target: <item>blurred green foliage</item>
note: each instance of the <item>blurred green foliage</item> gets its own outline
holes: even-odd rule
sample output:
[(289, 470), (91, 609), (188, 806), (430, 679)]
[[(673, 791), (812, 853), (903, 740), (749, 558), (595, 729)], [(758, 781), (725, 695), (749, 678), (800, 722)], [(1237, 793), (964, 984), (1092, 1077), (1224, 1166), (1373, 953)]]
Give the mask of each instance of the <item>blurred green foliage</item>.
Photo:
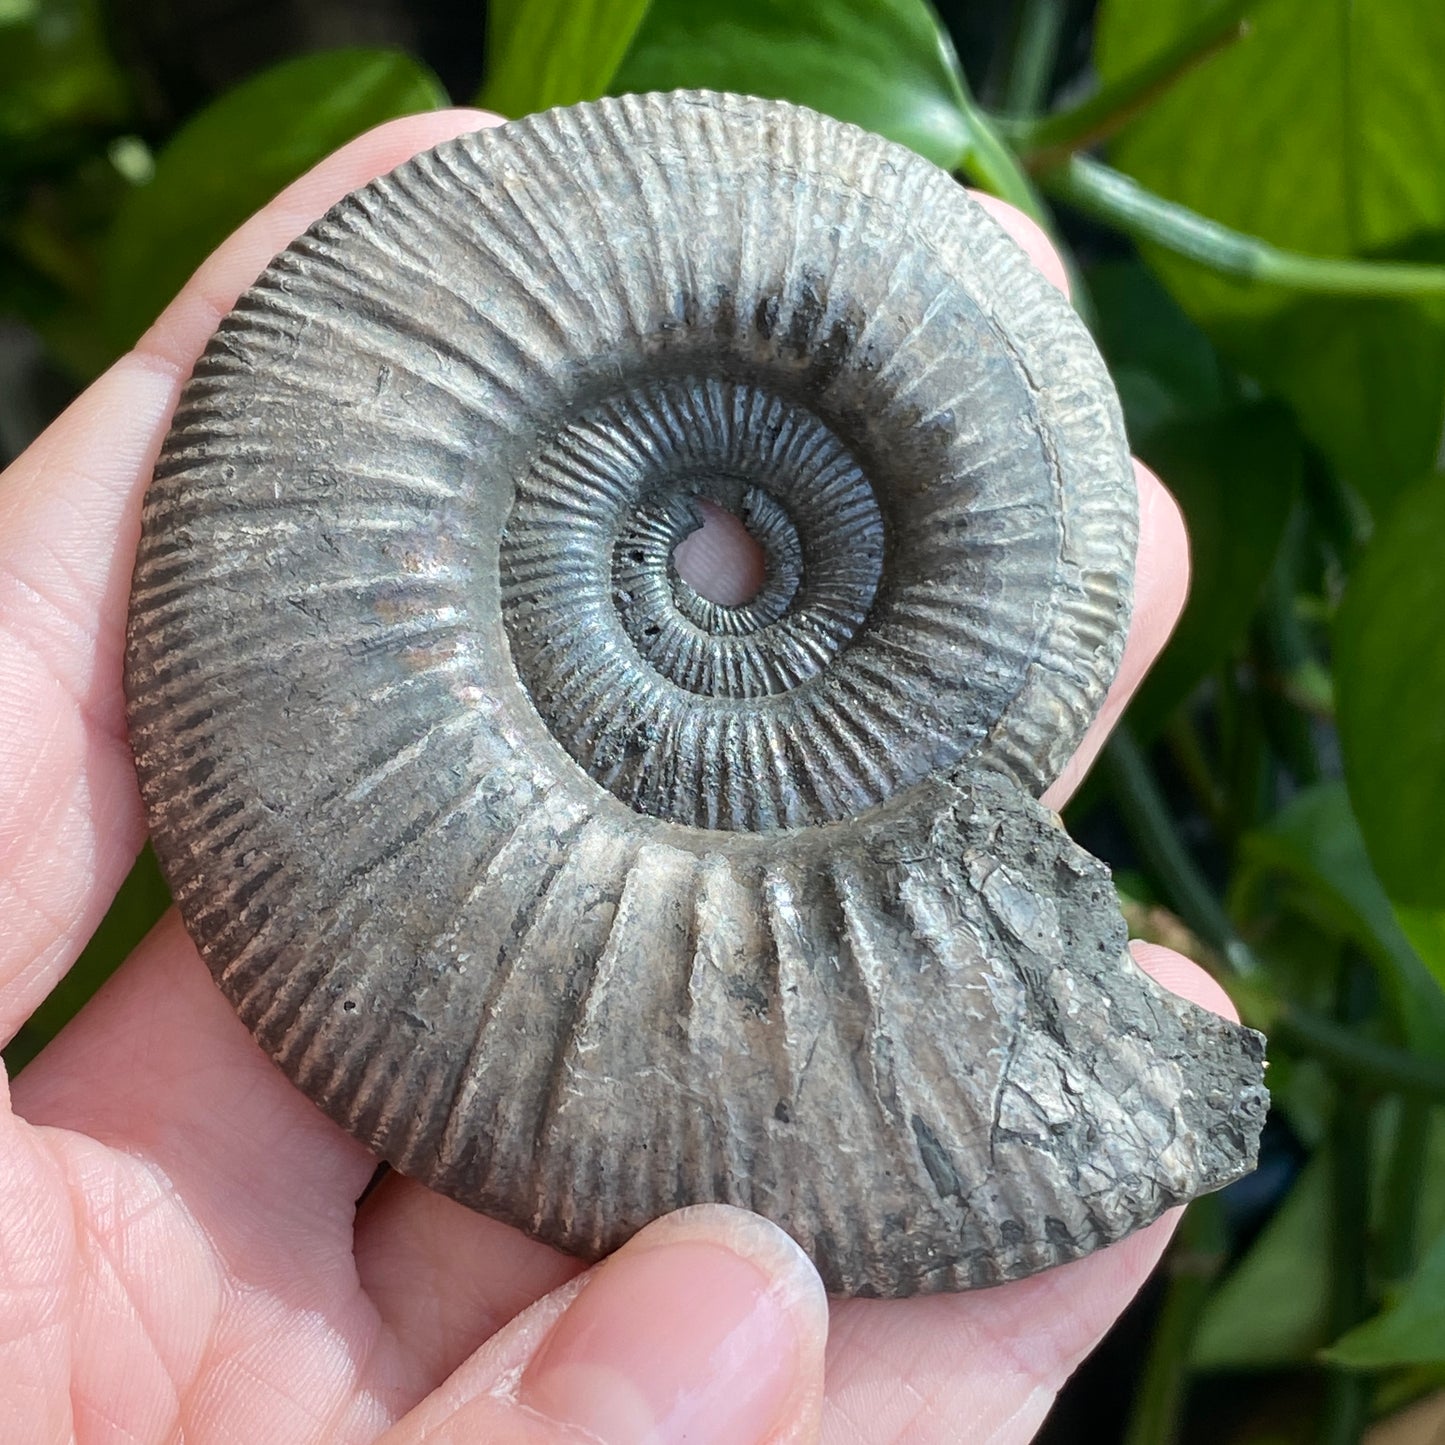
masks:
[[(1064, 242), (1083, 310), (1117, 378), (1135, 448), (1174, 488), (1192, 532), (1194, 591), (1181, 625), (1071, 814), (1071, 823), (1127, 869), (1143, 918), (1193, 930), (1195, 949), (1270, 1037), (1276, 1121), (1262, 1182), (1197, 1206), (1174, 1257), (1118, 1434), (1132, 1441), (1357, 1440), (1368, 1420), (1445, 1381), (1445, 734), (1445, 480), (1438, 473), (1445, 408), (1445, 9), (1435, 0), (1320, 6), (1313, 0), (1000, 0), (944, 7), (954, 35), (922, 0), (494, 0), (480, 100), (508, 114), (628, 90), (700, 85), (790, 98), (890, 135), (960, 176), (1023, 203)], [(44, 343), (44, 367), (78, 388), (136, 338), (206, 253), (268, 197), (339, 144), (385, 118), (445, 103), (451, 56), (383, 48), (280, 52), (201, 106), (174, 101), (136, 44), (130, 9), (89, 0), (0, 0), (0, 319)], [(20, 1067), (107, 976), (165, 904), (164, 886), (148, 852), (70, 975), (6, 1053)], [(1221, 1415), (1208, 1381), (1218, 1371), (1250, 1371), (1253, 1402)], [(0, 389), (0, 438), (21, 430), (20, 382)]]
[(501, 115), (515, 116), (558, 105), (566, 105), (603, 96), (633, 44), (638, 27), (649, 10), (648, 0), (496, 0), (487, 11), (489, 70), (478, 102)]
[(1351, 796), (1376, 869), (1390, 894), (1407, 911), (1405, 927), (1445, 985), (1445, 958), (1423, 942), (1439, 939), (1439, 931), (1419, 928), (1421, 913), (1438, 912), (1445, 895), (1445, 815), (1439, 810), (1445, 787), (1445, 654), (1440, 626), (1445, 617), (1445, 487), (1430, 478), (1402, 495), (1377, 531), (1345, 594), (1335, 631), (1340, 733)]
[[(1250, 9), (1251, 34), (1185, 75), (1119, 135), (1112, 160), (1158, 194), (1290, 249), (1329, 256), (1416, 256), (1445, 261), (1445, 191), (1438, 165), (1445, 152), (1445, 89), (1440, 84), (1445, 46), (1445, 7), (1416, 0), (1375, 0), (1360, 6), (1321, 6), (1314, 0), (1269, 0)], [(1433, 467), (1440, 440), (1440, 396), (1445, 393), (1445, 303), (1306, 299), (1282, 287), (1239, 284), (1193, 262), (1149, 250), (1147, 258), (1182, 304), (1241, 368), (1291, 404), (1303, 431), (1370, 500), (1382, 502)], [(1115, 0), (1101, 9), (1097, 40), (1100, 75), (1108, 80), (1139, 64), (1204, 7), (1196, 0)]]
[(612, 87), (620, 92), (692, 87), (736, 91), (794, 100), (899, 140), (946, 168), (959, 164), (969, 128), (961, 107), (957, 62), (933, 15), (917, 0), (796, 0), (784, 5), (762, 0), (702, 6), (683, 0), (654, 0)]
[[(234, 88), (181, 127), (160, 152), (147, 183), (128, 192), (117, 211), (105, 244), (103, 299), (107, 338), (120, 350), (132, 344), (186, 280), (197, 263), (284, 186), (361, 131), (394, 117), (447, 104), (440, 82), (419, 62), (398, 53), (355, 49), (301, 56), (281, 63)], [(236, 137), (248, 138), (243, 150), (236, 147)]]

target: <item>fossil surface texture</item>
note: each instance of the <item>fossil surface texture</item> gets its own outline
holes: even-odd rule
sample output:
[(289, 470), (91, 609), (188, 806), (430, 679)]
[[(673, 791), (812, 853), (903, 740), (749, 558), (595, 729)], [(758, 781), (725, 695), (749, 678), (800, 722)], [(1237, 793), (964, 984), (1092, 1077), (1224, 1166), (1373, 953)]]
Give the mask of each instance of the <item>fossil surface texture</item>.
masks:
[[(1132, 964), (1109, 877), (1039, 802), (1102, 704), (1127, 633), (1137, 528), (1137, 496), (1115, 394), (1084, 327), (993, 219), (942, 171), (879, 137), (783, 103), (688, 91), (577, 105), (442, 144), (347, 197), (276, 258), (221, 324), (187, 384), (147, 496), (128, 627), (130, 730), (157, 851), (192, 938), (238, 1014), (296, 1085), (397, 1169), (569, 1251), (596, 1257), (672, 1207), (712, 1199), (760, 1210), (802, 1242), (833, 1292), (884, 1296), (991, 1285), (1085, 1254), (1252, 1168), (1263, 1114), (1262, 1038), (1163, 991)], [(741, 517), (767, 558), (762, 591), (735, 608), (709, 601), (678, 575), (673, 550), (701, 519), (700, 498)]]

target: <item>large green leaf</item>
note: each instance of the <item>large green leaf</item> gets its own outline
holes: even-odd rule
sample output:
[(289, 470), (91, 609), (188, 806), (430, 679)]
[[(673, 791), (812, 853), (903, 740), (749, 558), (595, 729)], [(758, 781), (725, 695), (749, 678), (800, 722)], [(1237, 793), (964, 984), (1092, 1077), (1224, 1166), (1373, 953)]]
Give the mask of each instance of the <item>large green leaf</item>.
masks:
[(1097, 318), (1093, 330), (1120, 393), (1133, 449), (1161, 476), (1184, 510), (1190, 538), (1191, 582), (1187, 607), (1171, 640), (1130, 707), (1130, 723), (1146, 743), (1200, 679), (1226, 661), (1247, 630), (1281, 541), (1303, 464), (1297, 431), (1278, 403), (1244, 402), (1213, 346), (1144, 267), (1135, 261), (1092, 266), (1085, 279)]
[(384, 120), (441, 105), (447, 98), (436, 78), (418, 62), (399, 52), (353, 49), (310, 55), (286, 61), (244, 82), (211, 104), (183, 127), (159, 155), (153, 180), (133, 192), (120, 212), (110, 238), (107, 257), (106, 318), (113, 343), (120, 348), (133, 342), (216, 245), (283, 187), (343, 143)]
[(1262, 1369), (1307, 1359), (1326, 1342), (1330, 1286), (1328, 1255), (1320, 1246), (1328, 1231), (1329, 1201), (1329, 1158), (1323, 1151), (1313, 1158), (1246, 1256), (1219, 1286), (1206, 1309), (1192, 1346), (1191, 1363), (1201, 1370), (1236, 1368)]
[[(1445, 306), (1394, 300), (1293, 296), (1285, 307), (1264, 317), (1221, 319), (1217, 328), (1222, 345), (1289, 403), (1310, 437), (1374, 507), (1384, 509), (1401, 486), (1414, 481), (1435, 462), (1445, 406)], [(1410, 243), (1373, 253), (1376, 257), (1445, 263), (1445, 236), (1417, 237)]]
[(1380, 1314), (1349, 1331), (1326, 1351), (1326, 1358), (1338, 1365), (1366, 1369), (1445, 1362), (1445, 1234), (1438, 1238), (1397, 1300)]
[(1265, 874), (1288, 881), (1300, 906), (1316, 921), (1350, 939), (1368, 955), (1387, 990), (1403, 1034), (1413, 1050), (1445, 1059), (1445, 993), (1423, 964), (1402, 929), (1372, 866), (1343, 785), (1325, 784), (1303, 791), (1270, 820), (1270, 824), (1244, 839), (1235, 887), (1240, 896), (1254, 888)]
[(1335, 640), (1338, 720), (1347, 784), (1370, 856), (1388, 894), (1399, 909), (1408, 911), (1410, 932), (1418, 944), (1433, 938), (1430, 961), (1445, 985), (1445, 955), (1438, 947), (1445, 906), (1445, 648), (1441, 639), (1445, 614), (1445, 478), (1434, 478), (1406, 492), (1374, 537), (1349, 586), (1337, 618)]
[(1226, 409), (1239, 400), (1214, 346), (1142, 263), (1132, 260), (1103, 262), (1089, 267), (1084, 278), (1093, 313), (1092, 331), (1120, 395), (1131, 441), (1137, 451), (1157, 429), (1168, 424), (1199, 419)]
[[(1284, 247), (1325, 255), (1434, 257), (1445, 231), (1445, 88), (1439, 84), (1438, 57), (1445, 52), (1445, 7), (1432, 0), (1260, 0), (1249, 35), (1201, 64), (1123, 132), (1113, 149), (1113, 160), (1158, 193)], [(1287, 291), (1227, 281), (1175, 256), (1150, 252), (1150, 259), (1182, 302), (1236, 360), (1294, 407), (1306, 431), (1369, 497), (1378, 501), (1428, 468), (1445, 409), (1445, 308), (1424, 303), (1305, 300)], [(1161, 49), (1212, 0), (1105, 0), (1097, 30), (1097, 63), (1104, 79), (1117, 76)]]
[(1395, 911), (1402, 930), (1418, 954), (1428, 965), (1437, 979), (1445, 986), (1445, 909), (1397, 905)]
[[(1260, 1369), (1311, 1361), (1330, 1338), (1330, 1259), (1326, 1244), (1330, 1231), (1330, 1146), (1317, 1150), (1296, 1180), (1278, 1211), (1214, 1294), (1195, 1337), (1191, 1363), (1198, 1369)], [(1445, 1228), (1445, 1119), (1435, 1112), (1418, 1172), (1419, 1230), (1428, 1240)], [(1371, 1225), (1375, 1237), (1381, 1237), (1393, 1210), (1385, 1179), (1399, 1115), (1386, 1106), (1375, 1134), (1370, 1169), (1372, 1178)]]
[(616, 93), (700, 87), (785, 99), (809, 106), (902, 142), (942, 166), (954, 168), (964, 154), (969, 135), (960, 105), (957, 59), (926, 0), (731, 0), (725, 4), (698, 4), (693, 0), (655, 0), (611, 88)]
[(478, 101), (484, 106), (512, 118), (554, 106), (592, 99), (606, 93), (647, 9), (650, 0), (496, 0), (489, 9), (487, 77)]

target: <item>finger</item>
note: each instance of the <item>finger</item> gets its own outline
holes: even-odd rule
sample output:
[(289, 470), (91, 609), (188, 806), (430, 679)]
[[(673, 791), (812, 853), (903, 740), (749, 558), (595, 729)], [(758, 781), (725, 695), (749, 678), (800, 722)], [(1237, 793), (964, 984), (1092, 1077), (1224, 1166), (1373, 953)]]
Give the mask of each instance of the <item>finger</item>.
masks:
[(1176, 1222), (1176, 1211), (1120, 1243), (1087, 1258), (1015, 1283), (979, 1293), (899, 1301), (848, 1300), (834, 1306), (826, 1368), (828, 1383), (822, 1438), (826, 1445), (865, 1440), (907, 1440), (912, 1445), (943, 1445), (963, 1439), (1020, 1445), (1034, 1437), (1063, 1382), (1103, 1336), (1157, 1264)]
[(121, 682), (125, 611), (142, 494), (182, 382), (220, 316), (271, 257), (340, 197), (427, 146), (491, 121), (477, 111), (448, 111), (391, 122), (341, 149), (280, 195), (215, 252), (134, 350), (92, 385), (0, 479), (0, 918), (0, 1041), (7, 1039), (79, 953), (133, 860), (144, 836), (144, 822), (126, 738)]
[[(967, 1294), (902, 1301), (848, 1300), (834, 1305), (827, 1358), (828, 1391), (822, 1440), (839, 1444), (864, 1439), (907, 1440), (916, 1445), (957, 1441), (962, 1421), (967, 1438), (1000, 1442), (1031, 1440), (1062, 1384), (1103, 1336), (1154, 1268), (1180, 1216), (1176, 1209), (1121, 1242), (1078, 1261), (999, 1288)], [(1140, 944), (1134, 954), (1145, 970), (1192, 1001), (1232, 1016), (1234, 1011), (1216, 983), (1196, 965), (1166, 949)]]
[(580, 1261), (437, 1194), (413, 1180), (392, 1173), (368, 1196), (357, 1212), (354, 1232), (356, 1265), (360, 1282), (411, 1366), (413, 1376), (433, 1384), (446, 1377), (508, 1321), (584, 1269)]
[[(1189, 577), (1187, 536), (1180, 508), (1156, 476), (1136, 460), (1135, 472), (1139, 490), (1140, 530), (1136, 567), (1134, 608), (1122, 663), (1102, 708), (1063, 773), (1043, 796), (1046, 804), (1056, 810), (1062, 808), (1088, 770), (1146, 672), (1167, 642), (1186, 601)], [(1069, 295), (1067, 268), (1042, 228), (1018, 209), (986, 193), (972, 192), (974, 199), (998, 220), (1048, 280)]]
[(753, 599), (765, 581), (765, 561), (763, 551), (740, 518), (706, 499), (696, 498), (694, 502), (703, 515), (703, 525), (684, 538), (675, 550), (674, 559), (679, 575), (702, 596), (723, 606), (734, 607)]
[(1062, 808), (1084, 777), (1148, 671), (1167, 642), (1185, 606), (1189, 582), (1189, 550), (1184, 518), (1177, 503), (1154, 474), (1138, 462), (1134, 463), (1140, 498), (1140, 533), (1135, 571), (1133, 612), (1120, 666), (1102, 706), (1058, 780), (1044, 793), (1044, 804), (1056, 810)]
[(372, 1157), (321, 1114), (268, 1060), (220, 994), (172, 909), (125, 964), (44, 1052), (12, 1082), (13, 1107), (29, 1123), (70, 1129), (158, 1165), (223, 1256), (250, 1271), (303, 1254), (325, 1273), (339, 1247), (350, 1260), (352, 1208), (376, 1165)]
[(1135, 941), (1130, 944), (1130, 951), (1136, 962), (1161, 985), (1199, 1005), (1234, 1022), (1239, 1022), (1239, 1014), (1230, 996), (1216, 980), (1195, 962), (1168, 948), (1157, 944)]
[(816, 1272), (786, 1234), (754, 1215), (722, 1206), (700, 1206), (656, 1221), (606, 1261), (547, 1296), (479, 1350), (432, 1395), (382, 1438), (378, 1445), (453, 1445), (480, 1440), (609, 1444), (686, 1440), (695, 1445), (749, 1445), (814, 1439), (819, 1415), (828, 1306)]
[(1045, 277), (1067, 296), (1070, 292), (1067, 270), (1059, 254), (1040, 225), (1015, 207), (985, 192), (971, 191), (973, 198), (998, 221), (1026, 253)]
[[(16, 1080), (16, 1105), (37, 1121), (96, 1131), (105, 1140), (144, 1151), (173, 1146), (182, 1172), (188, 1159), (209, 1161), (195, 1176), (204, 1193), (214, 1182), (220, 1202), (251, 1198), (246, 1189), (275, 1190), (282, 1206), (308, 1194), (296, 1181), (312, 1181), (327, 1194), (329, 1208), (350, 1209), (374, 1162), (283, 1081), (231, 1014), (172, 914), (69, 1029)], [(86, 522), (54, 541), (56, 558), (75, 570), (74, 612), (89, 615), (91, 655), (83, 664), (114, 717), (124, 789), (132, 795), (136, 844), (142, 827), (129, 755), (124, 748), (120, 698), (121, 630), (140, 499), (182, 375), (206, 340), (205, 317), (230, 304), (272, 254), (339, 198), (422, 148), (491, 120), (476, 111), (453, 111), (413, 117), (378, 128), (322, 162), (243, 227), (205, 264), (134, 352), (85, 394), (0, 481), (0, 505), (15, 528), (0, 522), (0, 564), (16, 546), (35, 545), (48, 520), (74, 516)], [(95, 789), (91, 720), (78, 709), (50, 719), (48, 736), (72, 729), (59, 753), (34, 765), (52, 796), (69, 797), (70, 827), (90, 830), (91, 851), (66, 851), (64, 832), (32, 817), (34, 863), (15, 875), (48, 905), (34, 914), (48, 930), (20, 938), (10, 915), (0, 936), (0, 1024), (18, 1022), (64, 964), (67, 938), (74, 952), (120, 873), (98, 865), (101, 822), (88, 816)], [(50, 614), (33, 600), (56, 580), (41, 568), (26, 599), (40, 616), (29, 655), (49, 666), (64, 639), (44, 640)], [(105, 587), (86, 581), (90, 561), (117, 566), (125, 564)], [(0, 624), (0, 667), (15, 655)]]
[(137, 353), (164, 361), (179, 370), (188, 371), (216, 327), (267, 263), (310, 225), (346, 195), (418, 153), (455, 136), (502, 123), (501, 118), (476, 109), (456, 108), (409, 116), (378, 126), (325, 158), (234, 232), (202, 265), (136, 347)]

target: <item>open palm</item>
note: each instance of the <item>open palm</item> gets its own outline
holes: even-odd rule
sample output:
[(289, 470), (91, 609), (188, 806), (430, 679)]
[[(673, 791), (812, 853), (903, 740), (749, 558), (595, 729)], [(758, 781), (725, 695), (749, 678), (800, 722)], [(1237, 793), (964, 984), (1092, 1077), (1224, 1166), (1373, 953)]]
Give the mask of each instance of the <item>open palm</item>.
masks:
[[(1130, 1298), (1164, 1246), (1167, 1221), (1082, 1262), (992, 1292), (900, 1302), (848, 1301), (825, 1311), (816, 1277), (778, 1231), (734, 1210), (706, 1207), (663, 1220), (594, 1271), (393, 1175), (363, 1199), (375, 1162), (286, 1083), (229, 1011), (172, 912), (82, 1014), (0, 1098), (0, 1439), (26, 1442), (552, 1440), (753, 1440), (1027, 1440), (1059, 1385)], [(140, 848), (145, 828), (125, 733), (120, 679), (125, 607), (143, 489), (182, 382), (218, 320), (269, 258), (339, 197), (416, 152), (490, 119), (459, 110), (394, 121), (336, 153), (251, 220), (210, 259), (139, 346), (89, 389), (0, 480), (0, 1039), (10, 1037), (78, 954)], [(1140, 470), (1142, 530), (1136, 615), (1120, 677), (1097, 724), (1049, 801), (1060, 804), (1165, 639), (1182, 603), (1187, 566), (1180, 516), (1158, 482)], [(1227, 1011), (1220, 991), (1186, 961), (1153, 949), (1151, 971), (1200, 1002)], [(1051, 276), (1060, 266), (1030, 223), (1001, 206), (999, 216)]]

